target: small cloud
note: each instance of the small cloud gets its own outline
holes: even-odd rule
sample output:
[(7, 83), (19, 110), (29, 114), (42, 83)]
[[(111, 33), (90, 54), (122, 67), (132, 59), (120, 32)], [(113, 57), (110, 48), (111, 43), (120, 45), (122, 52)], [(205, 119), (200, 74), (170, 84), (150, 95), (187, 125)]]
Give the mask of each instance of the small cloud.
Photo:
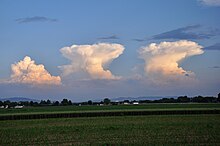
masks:
[(191, 76), (189, 74), (185, 74), (185, 76), (188, 76), (186, 77)]
[(11, 68), (12, 72), (11, 77), (8, 82), (9, 83), (27, 84), (36, 85), (60, 85), (61, 83), (61, 78), (58, 76), (53, 76), (45, 69), (44, 65), (40, 64), (38, 65), (34, 63), (36, 62), (29, 57), (27, 55), (25, 58), (17, 63), (11, 65)]
[(215, 44), (204, 48), (203, 50), (208, 50), (206, 51), (210, 50), (213, 50), (220, 51), (220, 43), (217, 43)]
[(144, 42), (146, 40), (142, 39), (139, 39), (135, 38), (137, 39), (132, 39), (133, 41), (140, 42)]
[(120, 38), (116, 35), (111, 35), (113, 36), (101, 37), (97, 39), (104, 40), (109, 40), (114, 39), (118, 39)]
[(214, 67), (210, 67), (216, 69), (220, 69), (220, 66), (212, 66)]
[(211, 6), (220, 6), (220, 0), (197, 0), (204, 5)]
[(29, 17), (16, 19), (15, 21), (18, 23), (24, 23), (39, 22), (56, 22), (59, 20), (50, 18), (46, 17), (40, 16), (35, 16), (33, 17)]
[(200, 28), (203, 26), (199, 25), (190, 25), (192, 26), (188, 26), (180, 28), (166, 32), (156, 35), (153, 36), (152, 39), (157, 39), (155, 40), (164, 39), (208, 39), (214, 36), (219, 35), (219, 30), (207, 30), (207, 32), (204, 32), (196, 33), (195, 30)]

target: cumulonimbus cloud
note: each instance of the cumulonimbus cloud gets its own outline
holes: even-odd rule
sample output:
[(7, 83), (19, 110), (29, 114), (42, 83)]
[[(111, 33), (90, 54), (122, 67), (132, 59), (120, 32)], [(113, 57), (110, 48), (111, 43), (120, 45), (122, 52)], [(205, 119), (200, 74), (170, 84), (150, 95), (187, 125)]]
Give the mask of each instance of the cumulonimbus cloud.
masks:
[(183, 60), (188, 57), (201, 54), (203, 53), (202, 46), (201, 46), (194, 42), (185, 40), (179, 40), (181, 41), (171, 42), (162, 42), (158, 44), (154, 43), (142, 48), (139, 52), (140, 53), (140, 57), (145, 60), (145, 71), (147, 76), (153, 80), (157, 81), (172, 80), (180, 80), (189, 78), (194, 76), (194, 72), (184, 70), (183, 68), (179, 66), (179, 62)]
[(9, 81), (11, 83), (20, 83), (25, 84), (40, 85), (44, 85), (42, 84), (49, 85), (57, 85), (61, 84), (61, 78), (58, 76), (53, 76), (43, 67), (45, 66), (41, 64), (39, 65), (35, 64), (35, 61), (30, 58), (31, 57), (26, 56), (25, 58), (17, 63), (11, 65), (11, 68), (12, 72), (11, 77)]
[(63, 56), (72, 62), (68, 65), (59, 66), (63, 72), (63, 76), (69, 75), (73, 73), (82, 72), (86, 73), (87, 74), (93, 79), (116, 79), (120, 78), (112, 74), (110, 70), (106, 69), (111, 62), (116, 58), (123, 53), (124, 49), (123, 45), (118, 44), (101, 43), (90, 45), (73, 45), (69, 47), (65, 47), (60, 50)]

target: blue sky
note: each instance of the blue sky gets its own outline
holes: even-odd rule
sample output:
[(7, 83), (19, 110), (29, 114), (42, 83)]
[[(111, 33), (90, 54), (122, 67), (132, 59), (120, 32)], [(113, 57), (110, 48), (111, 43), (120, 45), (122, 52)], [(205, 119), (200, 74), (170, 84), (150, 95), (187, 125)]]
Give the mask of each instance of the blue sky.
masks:
[[(220, 2), (217, 0), (165, 0), (133, 0), (129, 1), (123, 0), (113, 0), (109, 1), (97, 0), (90, 1), (86, 0), (73, 1), (71, 0), (62, 1), (50, 0), (45, 1), (41, 0), (35, 1), (22, 0), (18, 1), (4, 0), (0, 0), (0, 62), (0, 89), (1, 97), (23, 96), (26, 97), (59, 99), (66, 97), (77, 101), (107, 97), (128, 96), (148, 96), (152, 95), (156, 96), (171, 95), (186, 95), (191, 96), (200, 94), (205, 95), (216, 95), (220, 90), (220, 61), (219, 57), (220, 53), (220, 21), (219, 17), (220, 11)], [(177, 72), (173, 74), (168, 74), (161, 68), (149, 70), (150, 63), (156, 57), (161, 58), (160, 54), (155, 55), (149, 51), (151, 43), (173, 42), (171, 46), (182, 40), (186, 40), (191, 42), (195, 42), (194, 47), (202, 46), (203, 53), (189, 54), (189, 57), (185, 57), (176, 60), (179, 67), (183, 68), (187, 75), (191, 73), (193, 79), (189, 81), (183, 77), (179, 76)], [(52, 85), (55, 78), (50, 78), (49, 82), (45, 86), (46, 81), (36, 82), (35, 79), (24, 81), (22, 77), (27, 77), (27, 71), (22, 70), (23, 74), (12, 78), (13, 73), (11, 65), (23, 60), (26, 55), (35, 61), (35, 65), (43, 64), (48, 76), (57, 77), (55, 83), (59, 80), (61, 84)], [(76, 63), (81, 66), (80, 62), (84, 62), (89, 59), (97, 59), (97, 54), (102, 50), (104, 50), (103, 58), (98, 59), (108, 58), (105, 54), (116, 53), (104, 64), (101, 65), (105, 71), (95, 72), (88, 70), (87, 66), (76, 68)], [(70, 46), (71, 49), (86, 50), (84, 45), (89, 45), (89, 48), (94, 51), (95, 55), (89, 58), (78, 57), (80, 61), (71, 56), (80, 54), (66, 54), (67, 57), (64, 56), (67, 50), (61, 52), (61, 48)], [(164, 52), (170, 51), (168, 57), (175, 56), (179, 48), (170, 49), (161, 44)], [(189, 53), (189, 49), (183, 46), (190, 42), (185, 42), (178, 47)], [(112, 52), (108, 49), (114, 48), (116, 44), (120, 44), (121, 52), (116, 49)], [(139, 53), (142, 48), (146, 48), (148, 54), (144, 55)], [(174, 72), (181, 69), (172, 68), (168, 71)], [(68, 69), (63, 69), (64, 65), (70, 65)], [(64, 75), (67, 70), (72, 73)], [(157, 75), (159, 70), (163, 70), (161, 74)], [(110, 72), (108, 78), (106, 69)], [(96, 50), (95, 43), (100, 50)], [(98, 43), (104, 43), (101, 47)], [(163, 79), (169, 77), (169, 81)], [(73, 45), (78, 45), (75, 47), (71, 47)]]

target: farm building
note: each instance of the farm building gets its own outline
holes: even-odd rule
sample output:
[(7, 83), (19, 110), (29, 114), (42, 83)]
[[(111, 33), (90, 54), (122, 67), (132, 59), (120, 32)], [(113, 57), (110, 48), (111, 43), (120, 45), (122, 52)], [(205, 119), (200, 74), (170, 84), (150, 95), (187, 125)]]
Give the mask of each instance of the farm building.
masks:
[(25, 106), (20, 106), (18, 105), (13, 108), (20, 109), (24, 107)]

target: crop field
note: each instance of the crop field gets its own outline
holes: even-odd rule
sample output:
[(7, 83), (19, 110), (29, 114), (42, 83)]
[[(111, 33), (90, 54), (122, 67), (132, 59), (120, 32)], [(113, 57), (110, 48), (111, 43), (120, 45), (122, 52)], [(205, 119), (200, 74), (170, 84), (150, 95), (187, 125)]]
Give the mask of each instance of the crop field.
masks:
[(72, 118), (50, 119), (28, 120), (0, 121), (0, 145), (208, 145), (212, 146), (216, 145), (220, 145), (220, 115), (157, 115), (155, 116), (134, 116), (112, 117), (103, 117), (81, 118)]
[(81, 112), (102, 111), (125, 111), (144, 110), (188, 110), (192, 109), (195, 110), (199, 110), (220, 109), (220, 104), (218, 103), (200, 103), (174, 104), (154, 104), (150, 103), (152, 104), (131, 105), (121, 105), (101, 106), (52, 106), (32, 107), (25, 107), (22, 109), (0, 109), (0, 115), (4, 115), (21, 114), (30, 114), (49, 113), (62, 113)]
[[(220, 104), (155, 104), (131, 105), (99, 106), (58, 106), (36, 107), (26, 107), (22, 109), (0, 109), (0, 118), (4, 117), (13, 117), (11, 120), (5, 119), (0, 120), (0, 145), (211, 145), (209, 146), (220, 145)], [(18, 120), (14, 120), (21, 115), (27, 118), (25, 118)], [(185, 111), (197, 112), (195, 113), (185, 114)], [(155, 114), (142, 114), (145, 112), (152, 112)], [(64, 118), (67, 117), (73, 117), (78, 114), (77, 118)], [(183, 110), (183, 114), (179, 112)], [(213, 114), (213, 110), (217, 114)], [(49, 117), (52, 115), (56, 115), (53, 117)], [(33, 116), (37, 116), (36, 120)], [(90, 116), (94, 114), (96, 116)], [(43, 114), (44, 118), (41, 117)]]

